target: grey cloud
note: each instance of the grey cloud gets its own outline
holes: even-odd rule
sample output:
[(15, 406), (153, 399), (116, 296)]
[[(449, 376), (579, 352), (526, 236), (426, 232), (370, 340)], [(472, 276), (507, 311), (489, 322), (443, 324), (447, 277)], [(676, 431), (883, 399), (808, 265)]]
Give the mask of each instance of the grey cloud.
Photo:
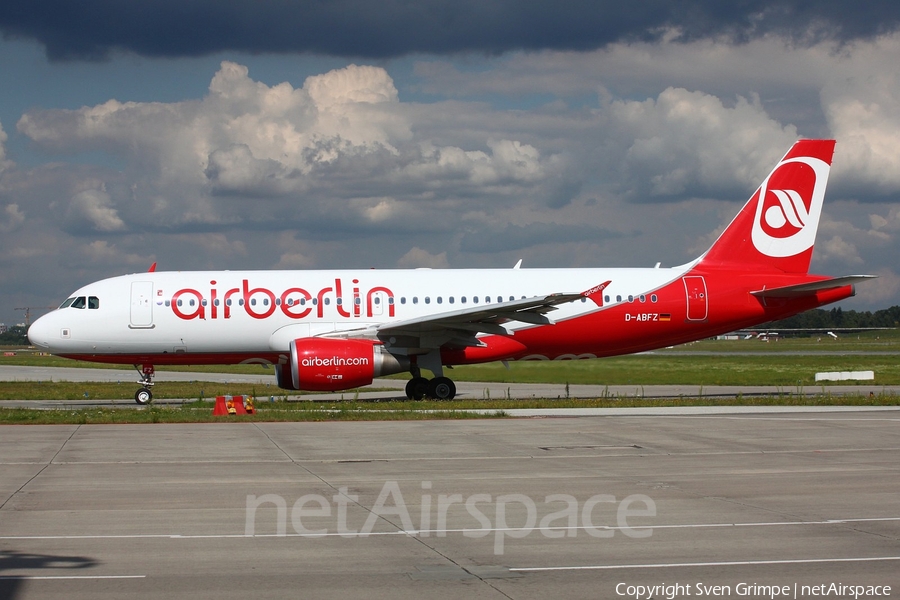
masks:
[(510, 224), (501, 229), (472, 231), (463, 236), (460, 242), (460, 247), (463, 252), (489, 253), (518, 250), (544, 244), (559, 244), (588, 241), (598, 242), (622, 236), (620, 234), (590, 225), (578, 225), (538, 222), (522, 226)]
[(740, 42), (774, 33), (805, 44), (825, 38), (843, 41), (867, 38), (898, 28), (900, 5), (891, 1), (850, 3), (839, 0), (754, 0), (738, 3), (704, 0), (625, 2), (617, 0), (580, 0), (558, 3), (535, 0), (423, 0), (413, 3), (396, 0), (281, 1), (277, 0), (240, 0), (224, 3), (216, 0), (127, 2), (47, 0), (11, 0), (0, 4), (0, 29), (6, 36), (38, 39), (51, 59), (104, 59), (117, 49), (148, 56), (194, 56), (226, 51), (327, 54), (336, 56), (379, 58), (419, 53), (499, 52), (544, 49), (579, 50), (598, 48), (617, 41), (658, 40), (675, 30), (678, 40), (727, 39)]

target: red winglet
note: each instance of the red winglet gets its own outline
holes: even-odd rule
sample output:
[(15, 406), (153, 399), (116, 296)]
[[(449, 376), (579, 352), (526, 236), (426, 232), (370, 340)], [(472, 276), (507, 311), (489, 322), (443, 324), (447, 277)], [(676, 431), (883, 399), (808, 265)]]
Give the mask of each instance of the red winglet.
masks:
[(155, 272), (157, 266), (157, 262), (153, 262), (148, 271), (149, 272)]
[(607, 281), (582, 292), (582, 296), (589, 298), (591, 300), (599, 307), (603, 307), (603, 292), (607, 286), (611, 283), (611, 279)]

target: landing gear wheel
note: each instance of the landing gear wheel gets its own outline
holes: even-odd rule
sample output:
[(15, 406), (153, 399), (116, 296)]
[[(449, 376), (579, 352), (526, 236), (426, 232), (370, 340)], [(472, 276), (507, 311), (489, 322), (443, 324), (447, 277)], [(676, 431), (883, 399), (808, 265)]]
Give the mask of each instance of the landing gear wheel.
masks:
[(428, 383), (427, 395), (432, 398), (438, 400), (451, 400), (455, 397), (456, 391), (455, 384), (449, 378), (443, 377), (436, 377)]
[(137, 404), (142, 405), (146, 405), (152, 401), (152, 391), (148, 388), (144, 387), (139, 389), (135, 394), (134, 398)]
[(415, 400), (422, 400), (428, 391), (428, 380), (423, 377), (414, 377), (406, 384), (406, 394), (407, 398)]

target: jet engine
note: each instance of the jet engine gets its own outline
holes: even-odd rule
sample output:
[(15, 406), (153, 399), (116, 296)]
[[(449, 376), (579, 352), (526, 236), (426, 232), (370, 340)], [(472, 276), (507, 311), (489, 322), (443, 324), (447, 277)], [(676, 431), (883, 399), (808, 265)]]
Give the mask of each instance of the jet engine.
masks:
[(276, 370), (277, 383), (280, 388), (292, 390), (315, 391), (336, 391), (368, 385), (377, 377), (402, 372), (409, 369), (409, 359), (395, 356), (386, 351), (380, 342), (369, 340), (319, 338), (301, 338), (290, 341), (290, 362), (278, 366)]

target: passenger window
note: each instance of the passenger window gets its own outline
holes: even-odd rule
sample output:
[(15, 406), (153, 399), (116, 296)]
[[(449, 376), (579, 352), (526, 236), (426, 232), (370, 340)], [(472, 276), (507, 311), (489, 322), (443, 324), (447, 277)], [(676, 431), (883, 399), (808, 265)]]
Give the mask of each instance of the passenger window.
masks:
[(437, 302), (438, 304), (442, 304), (442, 297), (440, 296), (438, 297), (437, 298)]
[(418, 304), (418, 297), (413, 297), (412, 299), (412, 303), (414, 304)]
[(616, 298), (616, 302), (620, 302), (622, 301), (622, 297), (621, 295), (617, 295)]
[(406, 303), (406, 298), (401, 296), (400, 303), (405, 305)]
[(641, 303), (645, 303), (646, 301), (646, 296), (642, 294), (643, 295), (640, 295), (639, 299)]
[(634, 302), (634, 297), (633, 295), (629, 295), (627, 299), (629, 303)]
[(450, 304), (454, 304), (455, 301), (453, 296), (452, 296), (450, 297), (449, 298), (449, 302)]
[(430, 297), (427, 297), (427, 295), (424, 299), (425, 304), (430, 304)]
[(604, 297), (604, 301), (605, 303), (609, 303), (610, 301), (610, 297), (609, 295), (605, 295)]
[(86, 306), (86, 298), (84, 297), (77, 297), (73, 302), (71, 305), (73, 308), (80, 309), (84, 309)]
[(468, 301), (464, 295), (462, 298), (461, 296), (461, 303), (464, 304)]
[(98, 309), (99, 307), (99, 298), (97, 297), (92, 296), (88, 298), (88, 308), (91, 309)]
[(652, 294), (654, 295), (651, 295), (651, 301), (652, 303), (656, 303), (658, 300), (658, 298), (656, 294)]

